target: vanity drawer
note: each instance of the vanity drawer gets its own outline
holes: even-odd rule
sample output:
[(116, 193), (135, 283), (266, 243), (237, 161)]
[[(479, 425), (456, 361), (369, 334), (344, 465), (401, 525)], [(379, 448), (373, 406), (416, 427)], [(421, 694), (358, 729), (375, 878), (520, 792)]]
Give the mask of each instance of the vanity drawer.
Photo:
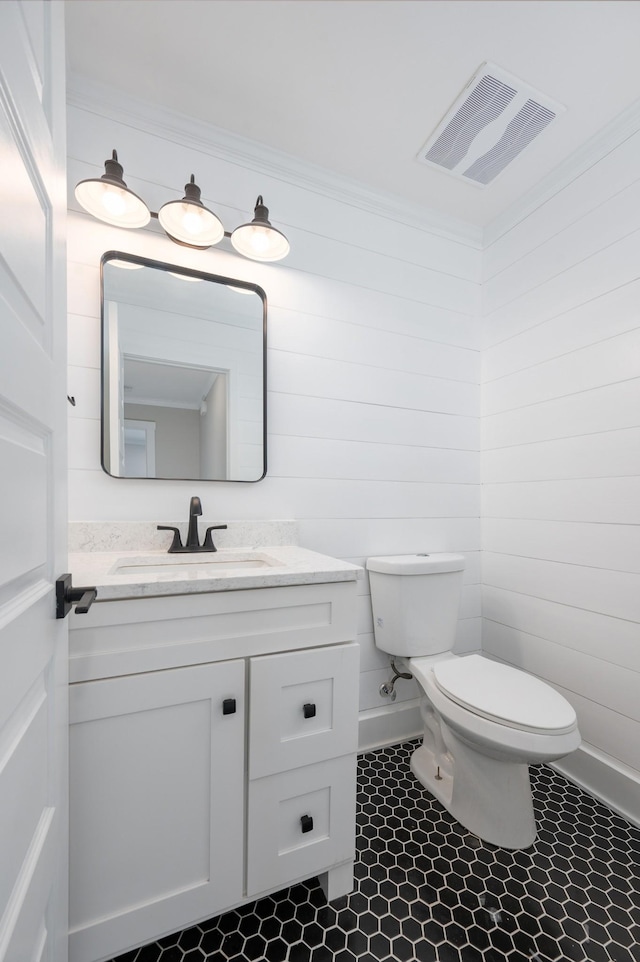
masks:
[(355, 845), (356, 758), (354, 754), (249, 782), (248, 823), (247, 895), (251, 897), (264, 891), (331, 868), (354, 857)]
[(359, 645), (354, 643), (311, 650), (291, 652), (252, 658), (250, 662), (250, 695), (249, 778), (254, 779), (357, 751)]

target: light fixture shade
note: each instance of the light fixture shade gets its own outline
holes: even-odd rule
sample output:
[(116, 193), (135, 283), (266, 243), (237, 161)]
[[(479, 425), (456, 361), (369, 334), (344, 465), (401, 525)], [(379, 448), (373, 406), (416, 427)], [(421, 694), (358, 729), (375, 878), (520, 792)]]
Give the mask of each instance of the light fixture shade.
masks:
[(75, 189), (75, 196), (81, 206), (96, 218), (114, 226), (129, 228), (140, 228), (150, 222), (150, 212), (144, 201), (128, 188), (123, 179), (123, 167), (118, 161), (116, 149), (112, 151), (112, 158), (105, 160), (105, 174), (100, 178), (87, 179), (78, 183)]
[(161, 207), (158, 213), (158, 220), (170, 239), (180, 244), (200, 249), (205, 249), (219, 242), (224, 235), (224, 228), (219, 218), (202, 204), (200, 188), (195, 184), (194, 174), (185, 188), (185, 195), (183, 199), (168, 202)]
[(262, 196), (258, 196), (254, 212), (254, 218), (252, 222), (237, 227), (231, 234), (231, 242), (236, 251), (244, 256), (257, 261), (276, 261), (282, 259), (289, 253), (290, 245), (284, 234), (272, 226), (268, 219), (269, 210), (264, 205)]

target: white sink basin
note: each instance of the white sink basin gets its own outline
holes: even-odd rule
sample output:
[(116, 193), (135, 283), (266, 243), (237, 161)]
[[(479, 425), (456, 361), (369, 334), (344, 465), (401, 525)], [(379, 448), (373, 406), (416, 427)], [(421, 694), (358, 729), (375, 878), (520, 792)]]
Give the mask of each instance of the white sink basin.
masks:
[(129, 557), (118, 560), (109, 573), (116, 575), (182, 574), (187, 576), (200, 574), (213, 576), (222, 575), (228, 571), (239, 571), (281, 566), (281, 561), (263, 552), (220, 551), (215, 553), (202, 553)]

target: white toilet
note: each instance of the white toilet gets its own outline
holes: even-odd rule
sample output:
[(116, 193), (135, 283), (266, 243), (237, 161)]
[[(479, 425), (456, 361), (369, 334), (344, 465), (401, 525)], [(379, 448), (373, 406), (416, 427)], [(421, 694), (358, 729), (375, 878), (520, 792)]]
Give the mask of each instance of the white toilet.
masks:
[(471, 832), (489, 843), (511, 849), (526, 848), (536, 837), (528, 764), (552, 761), (573, 752), (581, 743), (575, 713), (568, 701), (548, 685), (522, 671), (475, 654), (459, 657), (452, 653), (465, 558), (455, 554), (426, 554), (369, 558), (367, 564), (370, 580), (376, 646), (395, 658), (397, 668), (411, 673), (422, 690), (421, 711), (424, 727), (423, 744), (412, 754), (411, 769), (420, 782)]

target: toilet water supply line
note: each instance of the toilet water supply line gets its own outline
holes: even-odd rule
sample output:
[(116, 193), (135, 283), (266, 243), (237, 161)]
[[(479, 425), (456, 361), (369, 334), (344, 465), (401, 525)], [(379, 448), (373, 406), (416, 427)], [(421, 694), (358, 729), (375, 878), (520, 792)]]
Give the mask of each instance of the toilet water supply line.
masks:
[[(398, 678), (409, 680), (413, 677), (410, 672), (399, 672), (393, 659), (391, 659), (390, 664), (394, 674), (390, 680), (380, 686), (379, 692), (382, 697), (389, 697), (392, 702), (396, 701), (397, 693), (394, 686)], [(429, 729), (439, 749), (439, 756), (447, 755), (447, 749), (443, 740), (439, 725), (434, 724), (434, 711), (430, 705), (429, 715), (422, 714), (425, 727)], [(443, 777), (440, 771), (440, 765), (436, 766), (435, 780), (440, 781)]]
[(395, 687), (395, 683), (399, 677), (409, 681), (413, 676), (407, 672), (401, 672), (397, 669), (393, 659), (390, 662), (392, 670), (394, 673), (390, 681), (383, 683), (380, 687), (379, 694), (384, 697), (390, 697), (391, 701), (395, 701), (397, 694)]
[[(421, 713), (425, 728), (429, 730), (433, 738), (437, 753), (437, 757), (441, 758), (449, 754), (443, 739), (439, 724), (435, 718), (435, 712), (432, 706), (423, 697), (421, 707)], [(379, 692), (382, 697), (389, 697), (392, 702), (396, 701), (397, 694), (395, 684), (398, 678), (409, 680), (413, 678), (412, 673), (398, 671), (393, 658), (389, 662), (394, 674), (390, 680), (380, 686)], [(436, 765), (435, 781), (440, 781), (444, 778), (441, 773), (441, 765)]]

